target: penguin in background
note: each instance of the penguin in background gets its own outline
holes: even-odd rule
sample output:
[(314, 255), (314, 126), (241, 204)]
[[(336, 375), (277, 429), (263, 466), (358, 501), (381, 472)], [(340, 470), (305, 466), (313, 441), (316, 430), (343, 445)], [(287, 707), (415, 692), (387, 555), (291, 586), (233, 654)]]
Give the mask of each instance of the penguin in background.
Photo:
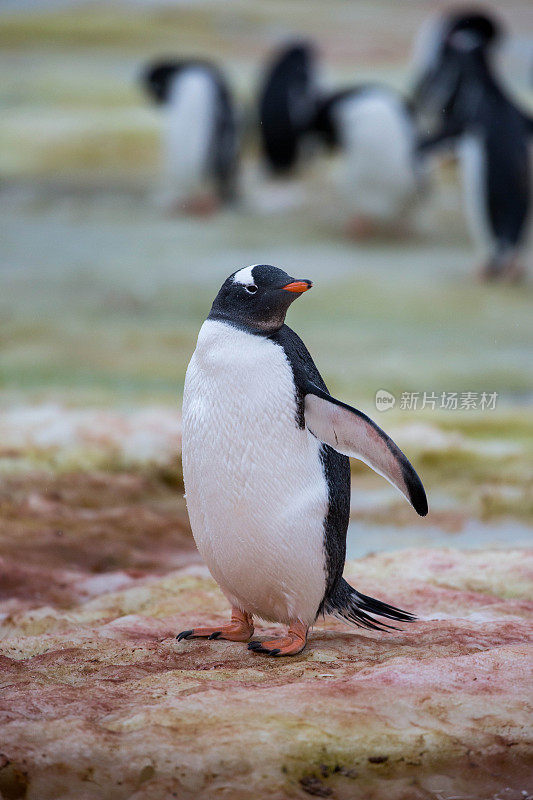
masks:
[(423, 160), (417, 149), (417, 131), (411, 107), (400, 94), (391, 88), (379, 85), (362, 85), (325, 95), (318, 102), (313, 127), (328, 149), (341, 153), (339, 188), (351, 217), (350, 230), (358, 239), (372, 233), (377, 226), (390, 225), (399, 220), (413, 207), (423, 190), (425, 177)]
[(231, 621), (224, 625), (194, 628), (180, 632), (178, 640), (200, 637), (248, 642), (254, 633), (253, 616), (288, 625), (287, 635), (264, 641), (252, 640), (247, 647), (254, 652), (274, 656), (295, 655), (305, 647), (309, 629), (320, 614), (330, 614), (353, 624), (374, 629), (388, 628), (390, 621), (408, 622), (415, 619), (410, 613), (360, 593), (343, 579), (350, 506), (350, 456), (361, 459), (400, 490), (421, 517), (428, 513), (426, 495), (418, 475), (396, 444), (366, 415), (331, 396), (302, 339), (284, 323), (289, 305), (313, 285), (310, 280), (297, 280), (272, 265), (255, 265), (238, 270), (224, 282), (200, 331), (197, 345), (187, 370), (183, 402), (183, 471), (188, 512), (197, 548), (232, 607)]
[(300, 162), (311, 131), (310, 126), (315, 114), (318, 91), (316, 62), (317, 58), (316, 50), (313, 44), (307, 41), (295, 41), (286, 45), (275, 53), (266, 71), (259, 92), (258, 110), (260, 143), (264, 162), (273, 177), (289, 176), (295, 172)]
[(156, 61), (147, 66), (142, 75), (142, 84), (149, 95), (164, 111), (162, 202), (168, 207), (201, 214), (213, 212), (220, 205), (234, 202), (237, 195), (238, 156), (239, 145), (236, 109), (229, 87), (218, 68), (212, 62), (197, 59)]
[(416, 150), (416, 131), (410, 107), (398, 93), (386, 87), (363, 85), (340, 91), (327, 91), (322, 88), (316, 47), (311, 42), (294, 42), (277, 52), (269, 68), (260, 92), (259, 107), (260, 134), (264, 160), (274, 176), (292, 176), (307, 155), (318, 157), (321, 147), (341, 153), (338, 188), (351, 217), (350, 232), (359, 237), (373, 232), (376, 223), (387, 224), (397, 220), (416, 200), (423, 183), (422, 161)]
[[(423, 81), (428, 72), (436, 68), (444, 42), (453, 30), (462, 25), (468, 20), (473, 20), (481, 15), (490, 18), (495, 25), (495, 21), (489, 11), (482, 11), (480, 7), (463, 7), (453, 8), (443, 13), (433, 13), (422, 22), (413, 43), (410, 71), (415, 97), (419, 86)], [(497, 69), (496, 62), (499, 49), (500, 38), (492, 39), (491, 46), (486, 51), (486, 56), (490, 61), (492, 69)]]
[(509, 98), (496, 76), (493, 62), (495, 49), (502, 35), (501, 25), (491, 16), (481, 11), (468, 12), (463, 10), (446, 18), (436, 29), (425, 69), (420, 73), (414, 93), (414, 102), (420, 130), (420, 152), (426, 155), (443, 147), (452, 148), (458, 157), (469, 226), (473, 238), (482, 257), (480, 276), (485, 279), (505, 279), (516, 282), (524, 277), (525, 270), (520, 258), (528, 236), (531, 205), (531, 119)]

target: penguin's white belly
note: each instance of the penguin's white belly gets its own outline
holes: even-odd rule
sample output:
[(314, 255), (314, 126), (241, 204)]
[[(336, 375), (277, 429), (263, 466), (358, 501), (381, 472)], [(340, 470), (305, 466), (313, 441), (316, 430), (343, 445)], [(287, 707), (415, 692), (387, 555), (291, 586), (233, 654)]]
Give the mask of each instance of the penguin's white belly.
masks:
[(308, 624), (313, 623), (325, 590), (324, 521), (328, 506), (328, 489), (320, 457), (321, 443), (306, 429), (298, 429), (292, 370), (282, 348), (265, 338), (247, 333), (223, 322), (207, 320), (200, 331), (197, 347), (187, 370), (183, 406), (183, 468), (187, 505), (195, 541), (212, 574), (232, 604), (265, 619), (288, 623), (297, 618)]
[(391, 219), (400, 214), (407, 203), (413, 200), (417, 189), (417, 178), (415, 172), (413, 152), (414, 144), (414, 132), (413, 127), (397, 98), (377, 92), (370, 92), (360, 97), (349, 98), (340, 104), (337, 113), (344, 151), (343, 182), (346, 199), (353, 211), (359, 212), (385, 220)]
[(458, 151), (461, 174), (461, 179), (468, 225), (475, 244), (481, 255), (486, 257), (494, 247), (494, 237), (492, 233), (488, 212), (486, 181), (487, 181), (485, 151), (482, 143), (476, 135), (464, 135), (460, 141)]
[(199, 67), (186, 70), (183, 74), (178, 73), (173, 86), (167, 107), (166, 134), (166, 157), (164, 181), (168, 192), (177, 200), (186, 199), (201, 188), (206, 178), (206, 172), (213, 133), (216, 97), (213, 79), (205, 69)]

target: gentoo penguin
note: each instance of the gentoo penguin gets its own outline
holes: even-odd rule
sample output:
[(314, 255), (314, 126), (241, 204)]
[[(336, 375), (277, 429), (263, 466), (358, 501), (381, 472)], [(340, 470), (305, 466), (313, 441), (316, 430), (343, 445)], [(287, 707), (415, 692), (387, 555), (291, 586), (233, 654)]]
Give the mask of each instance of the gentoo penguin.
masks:
[(480, 12), (462, 12), (448, 18), (425, 69), (420, 76), (413, 96), (421, 133), (420, 151), (426, 154), (440, 146), (453, 146), (459, 158), (467, 215), (472, 235), (482, 255), (481, 276), (488, 279), (507, 278), (513, 280), (522, 278), (524, 270), (518, 259), (527, 234), (531, 199), (531, 157), (530, 150), (531, 122), (507, 95), (496, 77), (492, 62), (493, 49), (501, 34), (500, 26), (492, 17)]
[(164, 108), (165, 116), (163, 183), (166, 204), (185, 207), (193, 211), (211, 210), (214, 201), (226, 203), (235, 200), (238, 156), (238, 134), (235, 108), (228, 85), (217, 67), (208, 61), (196, 60), (163, 60), (150, 64), (144, 71), (142, 81), (150, 96)]
[(259, 130), (263, 156), (267, 166), (274, 175), (287, 175), (296, 168), (314, 115), (317, 95), (315, 47), (309, 42), (291, 42), (276, 53), (266, 72), (259, 93)]
[(429, 73), (436, 69), (446, 42), (453, 33), (459, 30), (476, 30), (485, 37), (484, 47), (485, 57), (492, 71), (501, 77), (503, 66), (501, 56), (505, 40), (503, 26), (500, 20), (496, 18), (492, 10), (479, 5), (462, 5), (443, 12), (433, 13), (424, 20), (418, 31), (413, 44), (410, 71), (415, 97)]
[(353, 220), (351, 227), (356, 234), (361, 235), (371, 231), (375, 224), (388, 224), (400, 218), (414, 202), (422, 188), (423, 176), (422, 162), (417, 150), (417, 133), (411, 108), (405, 99), (393, 89), (378, 85), (362, 85), (323, 96), (318, 103), (313, 126), (328, 147), (341, 153), (340, 187)]
[(309, 280), (297, 280), (272, 265), (257, 265), (238, 270), (224, 282), (200, 331), (197, 346), (187, 370), (184, 392), (182, 450), (187, 507), (197, 547), (232, 607), (232, 621), (222, 626), (193, 628), (179, 633), (178, 640), (201, 637), (248, 641), (253, 633), (253, 617), (288, 624), (288, 632), (282, 638), (248, 644), (250, 650), (271, 655), (294, 655), (305, 647), (308, 629), (320, 613), (329, 613), (355, 624), (377, 629), (388, 626), (374, 617), (408, 622), (413, 615), (356, 591), (342, 578), (350, 504), (350, 478), (349, 455), (364, 461), (399, 489), (422, 517), (427, 513), (426, 495), (417, 473), (395, 443), (369, 417), (331, 396), (303, 341), (283, 322), (291, 302), (313, 286)]

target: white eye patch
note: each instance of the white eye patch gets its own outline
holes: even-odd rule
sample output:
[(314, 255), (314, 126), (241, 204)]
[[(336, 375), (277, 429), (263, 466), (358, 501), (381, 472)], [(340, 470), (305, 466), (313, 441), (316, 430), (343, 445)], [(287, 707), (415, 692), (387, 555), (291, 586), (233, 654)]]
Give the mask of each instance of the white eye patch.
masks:
[(251, 265), (238, 271), (234, 276), (233, 279), (235, 283), (242, 284), (246, 286), (250, 286), (254, 284), (254, 280), (252, 275), (252, 271), (255, 265)]

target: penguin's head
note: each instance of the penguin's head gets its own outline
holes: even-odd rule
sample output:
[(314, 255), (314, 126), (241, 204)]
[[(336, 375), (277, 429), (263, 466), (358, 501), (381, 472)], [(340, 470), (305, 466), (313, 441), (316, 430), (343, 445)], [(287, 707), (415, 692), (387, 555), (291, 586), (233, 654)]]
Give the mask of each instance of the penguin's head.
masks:
[(186, 62), (172, 59), (161, 59), (146, 66), (141, 75), (141, 83), (149, 95), (156, 103), (161, 104), (165, 103), (169, 99), (171, 88), (171, 84), (174, 77), (183, 67)]
[(208, 318), (223, 320), (256, 333), (268, 334), (277, 331), (284, 323), (287, 311), (292, 302), (304, 292), (312, 287), (312, 282), (307, 279), (295, 279), (282, 270), (270, 265), (255, 265), (238, 270), (226, 279), (214, 301)]
[(173, 81), (176, 75), (189, 68), (202, 68), (210, 71), (215, 75), (217, 71), (215, 66), (207, 60), (201, 59), (173, 59), (170, 58), (158, 60), (147, 65), (143, 70), (140, 77), (141, 83), (148, 94), (157, 104), (165, 104), (170, 98), (172, 90)]
[(466, 9), (462, 8), (443, 16), (432, 34), (433, 46), (413, 92), (414, 105), (423, 125), (431, 129), (434, 122), (443, 114), (452, 114), (462, 84), (466, 87), (468, 101), (468, 86), (465, 82), (476, 70), (476, 64), (484, 64), (490, 67), (490, 54), (494, 46), (503, 37), (503, 28), (492, 12), (479, 8)]
[(502, 25), (491, 12), (478, 8), (474, 8), (469, 11), (461, 10), (449, 16), (443, 43), (445, 49), (463, 51), (484, 50), (495, 43), (502, 35)]

